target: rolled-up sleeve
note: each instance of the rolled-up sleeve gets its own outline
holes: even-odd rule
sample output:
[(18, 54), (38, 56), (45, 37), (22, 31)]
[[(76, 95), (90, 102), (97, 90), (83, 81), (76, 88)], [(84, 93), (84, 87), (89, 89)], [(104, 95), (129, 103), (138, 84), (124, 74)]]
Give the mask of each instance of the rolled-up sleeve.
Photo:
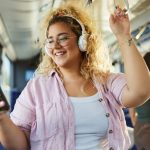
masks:
[(34, 108), (35, 104), (34, 103), (33, 90), (32, 85), (32, 81), (30, 80), (27, 84), (26, 86), (16, 101), (16, 103), (13, 111), (10, 113), (10, 117), (13, 122), (23, 130), (25, 130), (30, 131), (31, 129), (32, 123), (34, 122), (35, 118), (35, 112)]
[(113, 73), (115, 74), (110, 75), (108, 82), (108, 87), (113, 95), (117, 101), (118, 104), (122, 106), (122, 97), (123, 89), (127, 86), (127, 82), (125, 74), (121, 73), (116, 73), (118, 74)]

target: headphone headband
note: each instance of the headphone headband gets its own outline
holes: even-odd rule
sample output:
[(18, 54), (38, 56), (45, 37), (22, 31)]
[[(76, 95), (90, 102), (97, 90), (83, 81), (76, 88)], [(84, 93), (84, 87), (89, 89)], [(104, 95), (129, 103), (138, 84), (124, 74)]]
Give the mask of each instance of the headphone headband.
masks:
[(69, 15), (62, 15), (62, 16), (66, 17), (64, 16), (72, 18), (78, 22), (82, 29), (82, 34), (85, 33), (83, 34), (87, 34), (85, 28), (85, 27), (81, 21), (73, 16)]

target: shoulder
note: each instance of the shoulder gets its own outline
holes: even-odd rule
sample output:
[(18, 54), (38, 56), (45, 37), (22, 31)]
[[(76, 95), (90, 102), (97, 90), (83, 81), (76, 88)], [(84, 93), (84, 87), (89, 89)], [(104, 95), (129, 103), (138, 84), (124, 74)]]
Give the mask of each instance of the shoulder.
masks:
[(33, 77), (33, 78), (29, 80), (27, 84), (21, 93), (18, 99), (22, 102), (20, 103), (27, 103), (28, 100), (28, 103), (32, 103), (34, 107), (35, 104), (40, 102), (43, 98), (43, 96), (47, 95), (47, 91), (52, 91), (53, 85), (50, 80), (51, 80), (51, 77), (41, 75), (39, 76)]
[(50, 90), (52, 91), (57, 88), (58, 84), (57, 86), (57, 79), (58, 81), (57, 76), (57, 74), (53, 73), (55, 74), (43, 75), (38, 75), (37, 77), (37, 75), (32, 78), (28, 83), (27, 86), (27, 88), (30, 88), (31, 92), (32, 90), (34, 94), (35, 93), (43, 91), (48, 91), (46, 90), (50, 91)]
[(37, 76), (37, 75), (33, 77), (33, 78), (28, 81), (27, 85), (36, 86), (41, 85), (46, 83), (50, 80), (52, 80), (51, 76), (45, 75), (39, 75)]
[(48, 82), (53, 82), (55, 80), (55, 76), (57, 76), (57, 72), (55, 70), (51, 70), (48, 74), (41, 74), (35, 73), (32, 79), (30, 79), (29, 84), (37, 85), (40, 84), (44, 84)]
[(106, 84), (109, 88), (110, 87), (113, 85), (118, 85), (122, 83), (126, 82), (126, 75), (123, 73), (110, 73), (107, 79)]
[(118, 98), (120, 97), (117, 97), (121, 95), (124, 88), (125, 87), (127, 86), (127, 82), (126, 75), (123, 73), (110, 73), (110, 75), (108, 77), (106, 84), (107, 89), (112, 93), (117, 96), (115, 97)]
[(127, 85), (127, 81), (126, 76), (124, 73), (111, 73), (109, 77), (108, 76), (107, 85), (107, 89), (109, 89), (109, 90), (113, 95), (117, 101), (121, 106), (123, 106), (122, 101), (122, 94), (124, 89)]
[(107, 81), (112, 81), (118, 78), (125, 78), (125, 74), (123, 73), (115, 73), (111, 72), (108, 76)]

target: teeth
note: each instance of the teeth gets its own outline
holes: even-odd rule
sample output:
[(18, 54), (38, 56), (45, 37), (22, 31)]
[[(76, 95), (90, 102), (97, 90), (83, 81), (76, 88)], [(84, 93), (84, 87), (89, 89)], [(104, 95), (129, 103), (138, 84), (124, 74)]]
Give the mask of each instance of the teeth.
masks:
[(59, 56), (64, 54), (64, 52), (58, 52), (54, 54), (57, 56)]

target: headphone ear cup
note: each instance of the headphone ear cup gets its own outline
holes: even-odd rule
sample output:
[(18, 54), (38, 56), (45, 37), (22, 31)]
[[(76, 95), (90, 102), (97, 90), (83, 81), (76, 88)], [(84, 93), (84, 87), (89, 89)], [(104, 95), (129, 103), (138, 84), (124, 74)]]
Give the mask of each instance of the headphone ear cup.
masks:
[(50, 54), (48, 48), (45, 46), (44, 48), (47, 55), (50, 56)]
[(87, 39), (85, 35), (82, 35), (79, 37), (78, 44), (80, 51), (85, 52), (86, 51), (87, 43)]

